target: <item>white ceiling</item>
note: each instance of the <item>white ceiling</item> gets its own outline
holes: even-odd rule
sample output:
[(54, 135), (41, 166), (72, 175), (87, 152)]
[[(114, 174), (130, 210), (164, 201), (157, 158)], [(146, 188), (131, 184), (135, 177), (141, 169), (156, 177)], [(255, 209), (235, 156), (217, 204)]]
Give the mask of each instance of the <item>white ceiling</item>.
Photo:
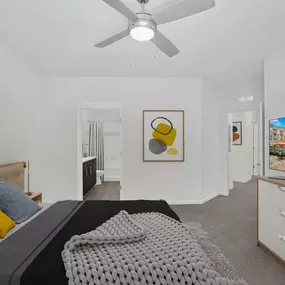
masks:
[[(284, 31), (285, 23), (285, 0), (216, 0), (216, 8), (188, 18), (164, 25), (159, 27), (161, 31), (174, 42), (181, 52), (178, 56), (170, 59), (156, 49), (152, 43), (137, 43), (129, 37), (115, 44), (104, 49), (96, 49), (92, 45), (125, 28), (128, 23), (124, 17), (100, 0), (0, 0), (0, 43), (17, 52), (50, 76), (59, 77), (127, 76), (218, 76), (225, 75), (262, 76), (262, 58), (267, 50), (281, 41), (285, 35)], [(123, 0), (133, 11), (138, 11), (140, 7), (136, 0)], [(150, 9), (166, 0), (151, 0), (146, 8)]]

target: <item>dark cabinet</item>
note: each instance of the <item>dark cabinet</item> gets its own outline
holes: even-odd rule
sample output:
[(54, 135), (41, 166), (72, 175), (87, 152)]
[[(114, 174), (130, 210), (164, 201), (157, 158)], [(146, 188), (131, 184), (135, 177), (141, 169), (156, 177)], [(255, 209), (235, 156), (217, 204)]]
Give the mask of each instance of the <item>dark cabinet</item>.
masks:
[(96, 183), (96, 159), (93, 159), (83, 163), (83, 197), (93, 188)]

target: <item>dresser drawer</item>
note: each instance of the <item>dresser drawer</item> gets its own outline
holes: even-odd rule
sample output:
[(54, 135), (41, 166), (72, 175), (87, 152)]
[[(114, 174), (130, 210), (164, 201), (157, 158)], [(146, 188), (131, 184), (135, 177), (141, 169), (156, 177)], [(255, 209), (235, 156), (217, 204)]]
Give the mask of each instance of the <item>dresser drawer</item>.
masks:
[(278, 232), (278, 236), (277, 249), (277, 253), (276, 251), (277, 255), (279, 255), (284, 261), (285, 259), (285, 234), (282, 234)]
[(285, 235), (285, 204), (284, 206), (279, 208), (275, 206), (271, 206), (269, 207), (267, 203), (265, 201), (259, 200), (258, 211), (258, 215), (259, 217), (258, 220), (261, 229), (263, 225), (264, 227), (269, 228), (273, 226), (279, 231)]
[(285, 208), (285, 187), (281, 187), (275, 184), (260, 180), (259, 181), (258, 187), (259, 191), (259, 199), (261, 202), (265, 202), (266, 205), (272, 207), (280, 209), (283, 208), (281, 207)]
[(269, 207), (267, 203), (264, 201), (259, 200), (259, 210), (258, 208), (259, 216), (258, 222), (259, 224), (258, 228), (259, 236), (259, 240), (265, 245), (273, 252), (280, 257), (285, 260), (285, 214), (283, 210), (273, 206)]
[(276, 217), (278, 217), (278, 212), (276, 208), (272, 207), (268, 207), (267, 204), (259, 200), (258, 215), (258, 221), (259, 225), (258, 226), (259, 235), (259, 240), (266, 244), (271, 243), (270, 241), (277, 233), (277, 227), (278, 222), (276, 221)]
[(276, 255), (285, 260), (285, 235), (276, 230), (272, 229), (272, 232), (267, 234), (268, 235), (259, 238), (260, 241), (271, 251)]

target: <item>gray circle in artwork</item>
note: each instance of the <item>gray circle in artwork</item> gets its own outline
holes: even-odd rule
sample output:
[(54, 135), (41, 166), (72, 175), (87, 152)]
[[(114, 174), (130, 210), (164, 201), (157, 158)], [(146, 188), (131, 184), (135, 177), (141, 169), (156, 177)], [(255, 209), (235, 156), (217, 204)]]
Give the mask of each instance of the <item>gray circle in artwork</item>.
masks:
[(154, 154), (158, 155), (166, 151), (167, 150), (167, 146), (165, 145), (164, 141), (157, 139), (151, 139), (149, 142), (149, 150)]

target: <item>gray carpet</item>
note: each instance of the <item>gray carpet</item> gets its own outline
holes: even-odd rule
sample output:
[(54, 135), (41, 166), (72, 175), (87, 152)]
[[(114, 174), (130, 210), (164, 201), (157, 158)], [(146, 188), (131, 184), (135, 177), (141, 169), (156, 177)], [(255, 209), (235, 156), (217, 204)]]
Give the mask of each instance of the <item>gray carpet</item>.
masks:
[(214, 242), (209, 239), (208, 234), (202, 227), (201, 223), (193, 222), (184, 223), (184, 224), (195, 238), (198, 242), (206, 254), (208, 259), (208, 263), (212, 265), (212, 268), (216, 271), (223, 277), (235, 282), (235, 284), (244, 285), (248, 285), (246, 281), (242, 278), (240, 274), (234, 267), (230, 262), (223, 252)]
[(207, 231), (210, 239), (221, 248), (227, 258), (249, 285), (285, 285), (285, 268), (276, 262), (272, 257), (256, 246), (256, 182), (255, 179), (250, 182), (245, 184), (241, 183), (236, 183), (234, 188), (231, 192), (229, 197), (218, 197), (203, 205), (188, 205), (172, 206), (173, 210), (177, 213), (183, 222), (196, 222), (200, 223), (205, 231)]
[[(173, 210), (178, 214), (183, 222), (196, 222), (201, 224), (203, 229), (208, 233), (209, 239), (215, 243), (223, 252), (226, 257), (243, 278), (247, 281), (248, 285), (285, 285), (285, 268), (276, 262), (272, 257), (256, 246), (256, 183), (255, 179), (250, 182), (245, 184), (241, 183), (236, 183), (234, 188), (231, 192), (229, 197), (219, 197), (203, 205), (190, 205), (172, 206)], [(103, 185), (95, 187), (86, 198), (89, 200), (119, 200), (120, 187), (118, 182), (105, 182)]]

